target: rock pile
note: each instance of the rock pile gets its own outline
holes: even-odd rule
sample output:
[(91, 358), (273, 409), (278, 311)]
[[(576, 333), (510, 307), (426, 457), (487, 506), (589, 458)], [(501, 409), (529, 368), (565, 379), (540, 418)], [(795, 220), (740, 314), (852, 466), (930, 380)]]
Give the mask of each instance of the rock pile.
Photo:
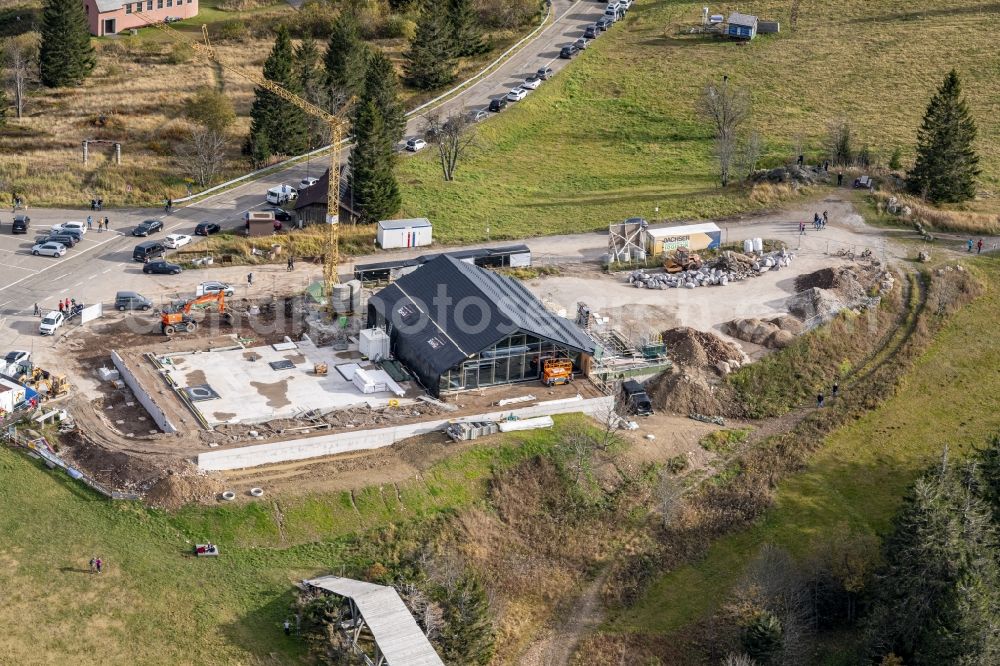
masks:
[(822, 170), (819, 166), (808, 168), (795, 164), (767, 170), (756, 171), (751, 178), (756, 183), (768, 182), (773, 183), (799, 183), (808, 185), (825, 181), (828, 177), (828, 173)]
[(783, 249), (775, 252), (764, 253), (759, 256), (727, 251), (714, 260), (707, 263), (699, 269), (670, 274), (662, 272), (651, 273), (643, 270), (632, 271), (627, 278), (627, 282), (638, 288), (660, 289), (675, 288), (685, 288), (692, 289), (705, 286), (724, 286), (730, 283), (761, 275), (766, 272), (787, 267), (795, 256)]
[(768, 348), (783, 348), (789, 345), (803, 329), (802, 323), (793, 317), (786, 315), (770, 319), (745, 318), (733, 320), (724, 324), (722, 328), (723, 332), (735, 338)]
[(796, 289), (798, 293), (788, 299), (787, 304), (790, 313), (804, 322), (808, 328), (827, 322), (843, 309), (862, 309), (870, 307), (878, 303), (879, 297), (869, 295), (870, 290), (877, 287), (883, 291), (891, 290), (895, 282), (890, 273), (879, 271), (874, 265), (866, 267), (856, 265), (821, 269), (812, 273), (800, 276), (796, 280)]

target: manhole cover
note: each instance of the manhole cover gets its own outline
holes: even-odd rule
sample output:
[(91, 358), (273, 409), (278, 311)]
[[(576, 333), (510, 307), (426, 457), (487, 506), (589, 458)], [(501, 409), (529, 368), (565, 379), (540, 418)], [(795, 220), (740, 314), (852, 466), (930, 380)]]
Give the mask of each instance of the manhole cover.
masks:
[(190, 401), (195, 402), (221, 398), (208, 384), (203, 384), (184, 388), (183, 390)]
[(286, 370), (295, 368), (295, 364), (288, 360), (277, 361), (269, 362), (270, 367), (274, 370)]

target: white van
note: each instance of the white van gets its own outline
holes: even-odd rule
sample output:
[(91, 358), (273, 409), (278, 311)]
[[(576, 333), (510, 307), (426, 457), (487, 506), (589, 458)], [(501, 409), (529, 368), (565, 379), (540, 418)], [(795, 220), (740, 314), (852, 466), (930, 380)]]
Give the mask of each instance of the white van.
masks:
[(271, 188), (267, 191), (266, 198), (267, 203), (275, 205), (281, 205), (296, 199), (298, 195), (297, 191), (294, 187), (284, 184)]

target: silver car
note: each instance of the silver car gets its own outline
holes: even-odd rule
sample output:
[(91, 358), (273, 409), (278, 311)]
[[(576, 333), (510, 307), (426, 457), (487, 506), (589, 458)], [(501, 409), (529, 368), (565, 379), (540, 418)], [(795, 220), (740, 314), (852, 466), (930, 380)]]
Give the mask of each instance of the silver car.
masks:
[(31, 251), (32, 255), (38, 256), (40, 255), (56, 257), (63, 257), (66, 253), (66, 248), (62, 243), (52, 242), (45, 242), (34, 245)]

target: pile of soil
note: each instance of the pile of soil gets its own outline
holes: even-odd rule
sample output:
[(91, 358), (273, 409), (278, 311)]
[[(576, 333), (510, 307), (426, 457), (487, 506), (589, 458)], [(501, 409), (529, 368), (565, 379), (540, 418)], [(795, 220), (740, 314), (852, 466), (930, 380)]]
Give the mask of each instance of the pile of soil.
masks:
[(842, 310), (863, 307), (868, 300), (868, 292), (873, 286), (877, 286), (882, 275), (875, 267), (849, 266), (842, 266), (837, 268), (824, 268), (809, 274), (799, 276), (795, 283), (797, 293), (787, 301), (790, 313), (803, 321), (807, 321), (814, 325), (826, 322)]
[(742, 364), (746, 359), (744, 352), (734, 344), (725, 341), (713, 333), (705, 332), (687, 327), (680, 327), (662, 331), (662, 339), (666, 346), (667, 354), (675, 364), (688, 368), (714, 367), (721, 363)]
[(725, 412), (716, 388), (709, 380), (715, 378), (704, 370), (680, 371), (666, 371), (649, 380), (645, 387), (655, 410), (684, 415), (696, 414), (719, 415)]
[(221, 482), (216, 479), (192, 474), (188, 475), (170, 473), (154, 484), (150, 489), (146, 497), (147, 504), (154, 507), (172, 510), (178, 509), (188, 503), (212, 500), (225, 490)]
[(100, 484), (120, 491), (143, 492), (164, 473), (160, 465), (143, 457), (120, 451), (112, 451), (91, 442), (77, 432), (73, 432), (63, 438), (64, 449), (61, 453)]
[(835, 275), (833, 268), (823, 268), (812, 273), (800, 275), (795, 280), (795, 291), (800, 292), (813, 288), (828, 289), (834, 287)]

